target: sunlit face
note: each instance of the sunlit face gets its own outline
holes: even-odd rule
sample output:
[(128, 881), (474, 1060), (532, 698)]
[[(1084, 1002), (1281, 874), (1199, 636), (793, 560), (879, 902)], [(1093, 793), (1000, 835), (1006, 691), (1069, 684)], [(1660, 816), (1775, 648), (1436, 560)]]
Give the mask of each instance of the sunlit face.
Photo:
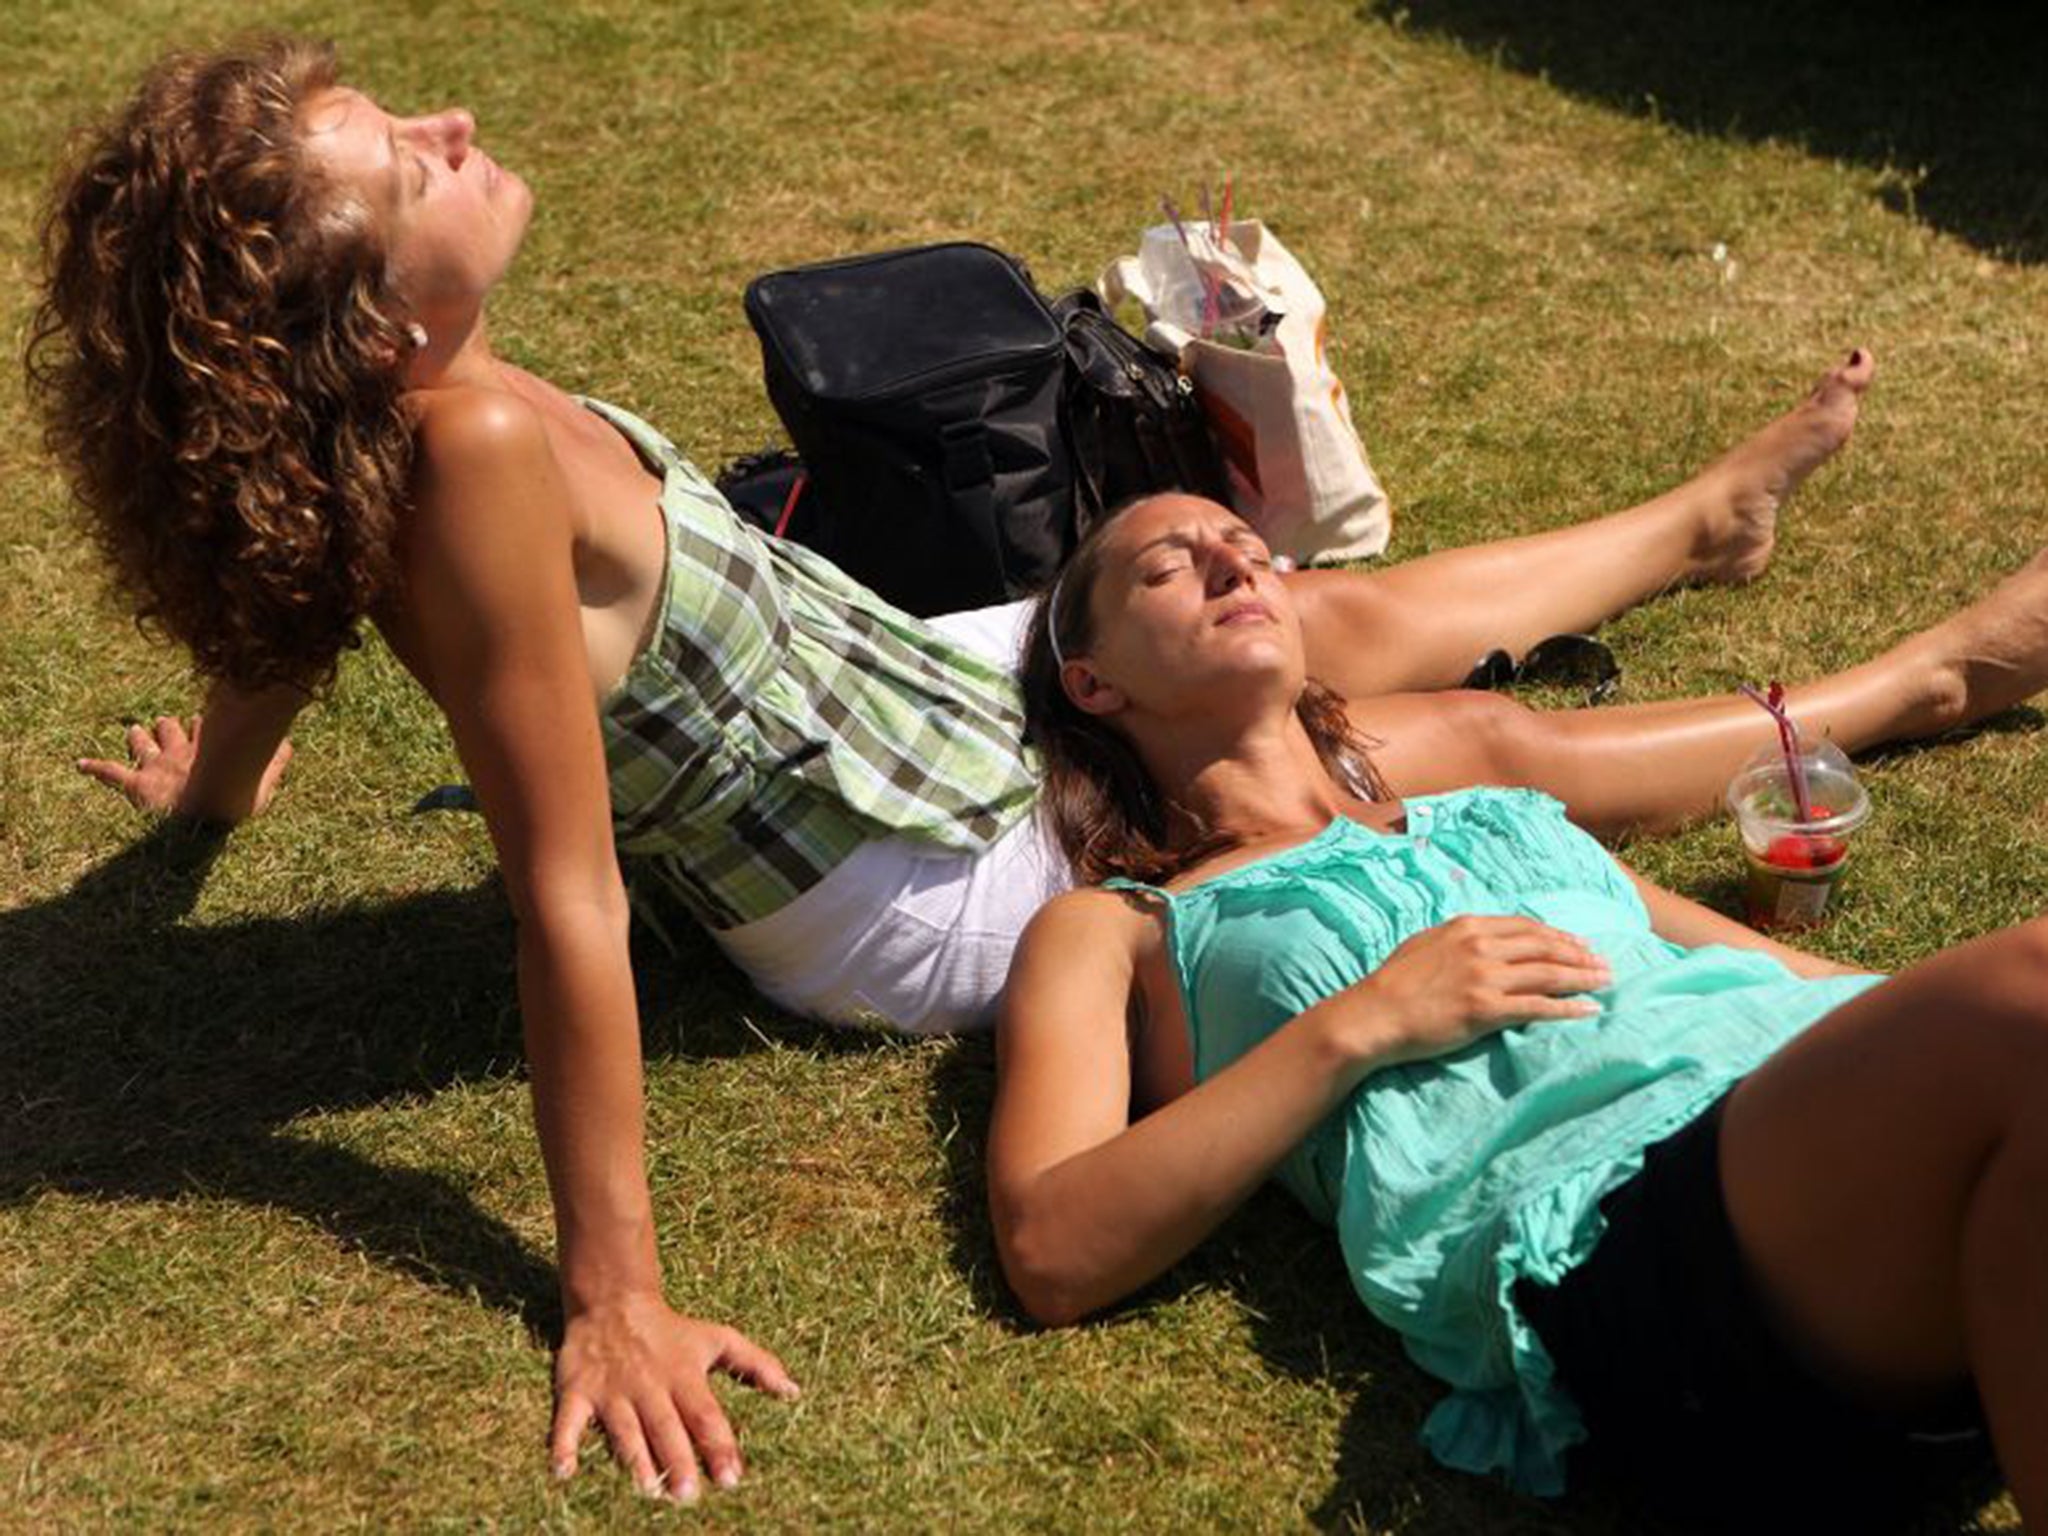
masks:
[(1123, 513), (1103, 538), (1090, 601), (1094, 632), (1086, 665), (1099, 677), (1135, 702), (1171, 712), (1204, 707), (1220, 688), (1265, 679), (1298, 694), (1303, 675), (1299, 618), (1266, 544), (1239, 516), (1207, 499), (1177, 494), (1153, 497)]
[(356, 197), (382, 231), (393, 285), (427, 327), (471, 315), (510, 265), (531, 216), (532, 195), (522, 179), (500, 167), (474, 143), (475, 123), (468, 111), (455, 107), (429, 116), (396, 118), (363, 93), (338, 87), (313, 96), (300, 115), (307, 149)]

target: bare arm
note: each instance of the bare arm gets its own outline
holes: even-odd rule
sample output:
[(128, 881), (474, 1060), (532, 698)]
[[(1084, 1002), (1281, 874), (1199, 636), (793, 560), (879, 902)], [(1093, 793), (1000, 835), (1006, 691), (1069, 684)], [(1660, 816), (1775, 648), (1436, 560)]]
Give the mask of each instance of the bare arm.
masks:
[(1622, 865), (1644, 901), (1656, 934), (1672, 942), (1689, 947), (1717, 945), (1756, 950), (1777, 959), (1796, 975), (1809, 978), (1861, 974), (1854, 969), (1774, 940), (1751, 928), (1646, 879)]
[(518, 403), (472, 398), (425, 419), (415, 511), (406, 546), (407, 617), (491, 833), (518, 922), (519, 985), (541, 1135), (557, 1202), (566, 1295), (583, 1301), (623, 1287), (657, 1288), (652, 1223), (641, 1166), (638, 1027), (627, 959), (627, 907), (610, 839), (603, 754), (582, 653), (565, 497), (538, 421)]
[(1294, 1146), (1376, 1067), (1451, 1051), (1512, 1021), (1586, 1015), (1593, 1005), (1554, 995), (1604, 985), (1605, 968), (1573, 937), (1520, 918), (1464, 918), (1413, 938), (1371, 976), (1300, 1014), (1231, 1066), (1134, 1124), (1130, 1117), (1131, 1062), (1124, 1017), (1148, 923), (1106, 892), (1079, 892), (1050, 904), (1027, 930), (1011, 973), (998, 1033), (999, 1083), (989, 1154), (990, 1193), (999, 1249), (1007, 1275), (1027, 1310), (1042, 1322), (1068, 1323), (1127, 1294), (1175, 1263), (1236, 1208)]
[(552, 1451), (558, 1471), (574, 1467), (578, 1436), (595, 1415), (642, 1486), (696, 1495), (695, 1443), (722, 1484), (739, 1476), (738, 1450), (705, 1376), (716, 1365), (778, 1392), (795, 1390), (778, 1361), (729, 1329), (676, 1316), (665, 1307), (644, 1158), (639, 1026), (628, 953), (628, 908), (612, 842), (604, 753), (583, 648), (566, 493), (538, 417), (522, 402), (473, 392), (436, 408), (423, 420), (415, 514), (406, 547), (407, 617), (490, 829), (518, 921), (518, 980), (539, 1135), (554, 1201), (567, 1328), (557, 1370), (558, 1400)]

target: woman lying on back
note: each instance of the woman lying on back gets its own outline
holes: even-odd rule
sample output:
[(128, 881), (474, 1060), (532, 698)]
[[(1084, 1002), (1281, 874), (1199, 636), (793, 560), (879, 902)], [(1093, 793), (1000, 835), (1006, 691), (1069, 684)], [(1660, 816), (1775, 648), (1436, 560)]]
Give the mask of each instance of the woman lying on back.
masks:
[(1068, 1323), (1130, 1294), (1179, 1260), (1270, 1175), (1335, 1227), (1358, 1295), (1452, 1391), (1424, 1433), (1444, 1462), (1556, 1493), (1570, 1448), (1588, 1436), (1683, 1498), (1718, 1490), (1752, 1512), (1893, 1502), (1915, 1462), (1971, 1443), (1978, 1394), (2005, 1473), (2031, 1525), (2048, 1520), (2048, 920), (1957, 947), (1886, 981), (1795, 951), (1629, 873), (1540, 793), (1514, 788), (1392, 799), (1329, 694), (1308, 679), (1292, 596), (1249, 527), (1212, 503), (1166, 495), (1143, 502), (1086, 541), (1035, 618), (1023, 673), (1028, 713), (1047, 768), (1042, 801), (1063, 846), (1094, 887), (1059, 896), (1026, 930), (1003, 1005), (988, 1179), (1002, 1260), (1025, 1308), (1045, 1322)]

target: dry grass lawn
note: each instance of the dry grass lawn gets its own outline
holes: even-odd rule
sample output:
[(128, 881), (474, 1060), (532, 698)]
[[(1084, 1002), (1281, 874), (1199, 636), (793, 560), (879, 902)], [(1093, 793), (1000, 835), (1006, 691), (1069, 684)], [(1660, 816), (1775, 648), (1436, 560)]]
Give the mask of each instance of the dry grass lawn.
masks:
[[(1058, 1336), (1026, 1329), (996, 1276), (977, 1181), (991, 1064), (985, 1041), (912, 1045), (818, 1031), (760, 1004), (703, 941), (642, 955), (654, 1191), (672, 1296), (774, 1344), (809, 1389), (795, 1408), (729, 1394), (752, 1461), (747, 1485), (687, 1516), (641, 1504), (600, 1456), (568, 1487), (544, 1478), (553, 1241), (519, 1059), (508, 918), (480, 825), (406, 809), (458, 770), (436, 715), (374, 644), (303, 727), (287, 793), (207, 870), (69, 769), (135, 719), (192, 706), (183, 662), (139, 636), (105, 594), (30, 424), (17, 374), (0, 370), (0, 1293), (0, 1526), (27, 1529), (553, 1528), (1202, 1529), (1625, 1533), (1644, 1525), (1611, 1488), (1543, 1507), (1435, 1468), (1415, 1442), (1434, 1390), (1352, 1300), (1331, 1242), (1278, 1198), (1262, 1198), (1136, 1306)], [(1400, 515), (1394, 557), (1574, 520), (1661, 489), (1785, 403), (1852, 342), (1875, 348), (1884, 369), (1854, 446), (1800, 497), (1766, 583), (1670, 598), (1612, 627), (1634, 700), (1840, 665), (1937, 616), (2048, 540), (2048, 302), (2039, 97), (2013, 73), (2040, 52), (1995, 15), (1881, 23), (1814, 6), (1782, 44), (1759, 5), (1187, 4), (681, 0), (372, 0), (338, 11), (287, 0), (265, 22), (338, 35), (355, 80), (395, 105), (468, 103), (494, 153), (531, 179), (540, 214), (493, 324), (514, 359), (647, 414), (708, 465), (777, 437), (738, 297), (756, 271), (848, 251), (968, 235), (1026, 255), (1046, 288), (1088, 279), (1174, 193), (1225, 174), (1307, 262), (1331, 298), (1333, 350)], [(2048, 907), (2048, 772), (2038, 714), (2019, 710), (1978, 735), (1873, 763), (1877, 815), (1827, 951), (1886, 967)], [(249, 14), (224, 0), (0, 0), (0, 328), (18, 337), (31, 299), (33, 214), (66, 128), (112, 101), (161, 48), (222, 37)], [(1727, 827), (1638, 847), (1649, 873), (1725, 901), (1736, 865)]]

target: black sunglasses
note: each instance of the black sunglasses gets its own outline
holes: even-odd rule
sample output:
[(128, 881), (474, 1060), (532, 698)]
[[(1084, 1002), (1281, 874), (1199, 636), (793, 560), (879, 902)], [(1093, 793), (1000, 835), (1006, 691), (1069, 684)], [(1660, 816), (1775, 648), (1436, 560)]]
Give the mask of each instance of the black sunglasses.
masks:
[(1569, 633), (1549, 637), (1535, 644), (1518, 663), (1506, 649), (1492, 649), (1479, 659), (1462, 685), (1468, 689), (1497, 690), (1519, 684), (1586, 689), (1586, 704), (1597, 705), (1608, 699), (1621, 684), (1621, 668), (1610, 648), (1592, 635)]

